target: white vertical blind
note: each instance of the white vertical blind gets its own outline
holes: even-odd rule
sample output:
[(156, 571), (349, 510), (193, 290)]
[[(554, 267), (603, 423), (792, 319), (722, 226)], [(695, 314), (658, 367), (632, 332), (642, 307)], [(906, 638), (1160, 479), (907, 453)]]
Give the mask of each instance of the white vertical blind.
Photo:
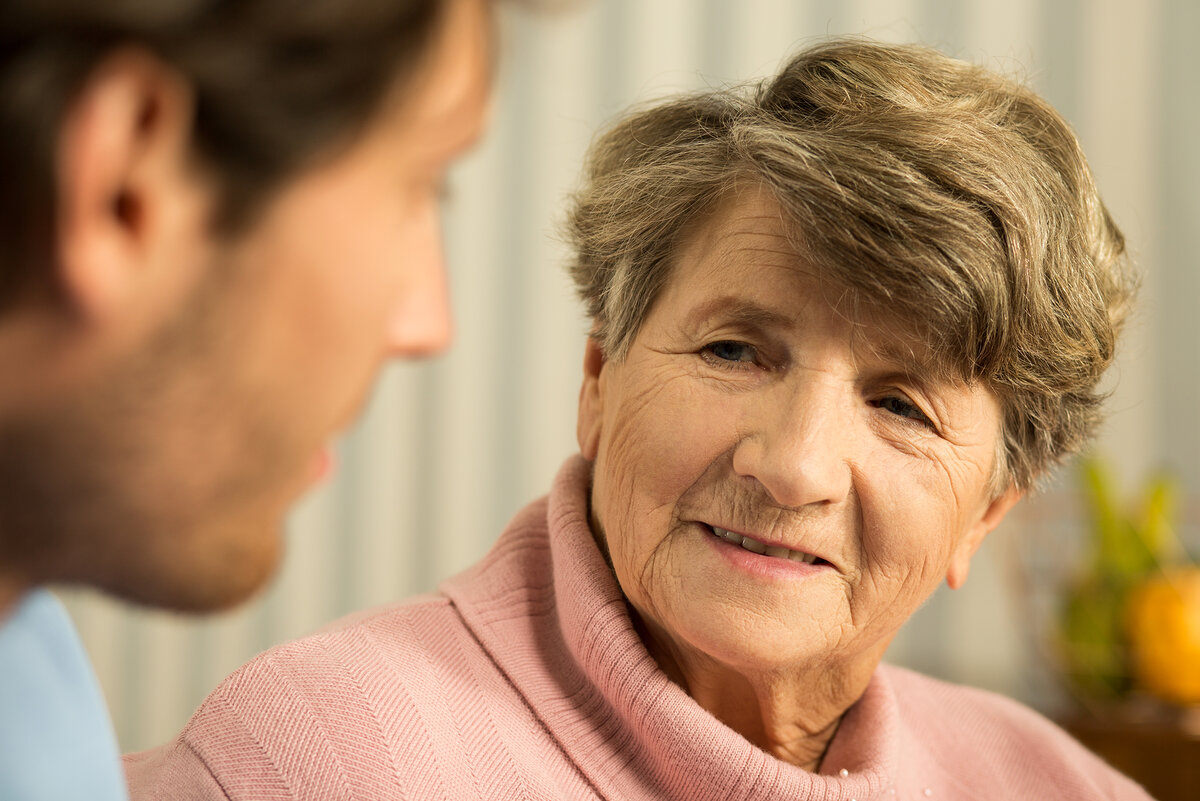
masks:
[[(1190, 138), (1164, 126), (1200, 125), (1196, 86), (1194, 43), (1178, 29), (1198, 16), (1187, 2), (931, 0), (594, 0), (573, 13), (538, 16), (501, 4), (503, 48), (491, 133), (454, 177), (446, 227), (457, 333), (452, 352), (433, 363), (388, 368), (363, 421), (340, 444), (337, 477), (300, 506), (291, 524), (285, 567), (265, 596), (238, 612), (205, 621), (131, 609), (84, 592), (66, 595), (107, 692), (123, 749), (147, 748), (173, 736), (207, 692), (238, 665), (269, 645), (307, 633), (354, 609), (424, 592), (481, 556), (516, 508), (545, 491), (558, 464), (574, 450), (574, 420), (585, 322), (562, 270), (565, 254), (554, 232), (594, 132), (628, 104), (680, 91), (770, 75), (797, 47), (825, 35), (855, 34), (932, 44), (952, 54), (1028, 76), (1078, 127), (1111, 207), (1147, 270), (1148, 303), (1122, 359), (1114, 416), (1103, 440), (1133, 473), (1168, 457), (1196, 491), (1200, 447), (1182, 448), (1178, 441), (1200, 442), (1192, 410), (1200, 381), (1196, 300), (1172, 295), (1177, 284), (1200, 294), (1194, 233), (1200, 165)], [(892, 658), (941, 675), (1028, 696), (1029, 652), (1009, 594), (1001, 540), (1013, 534), (1011, 524), (984, 547), (965, 590), (935, 595), (892, 647)], [(1162, 364), (1193, 368), (1167, 373)]]
[[(1157, 266), (1159, 198), (1155, 165), (1161, 156), (1155, 143), (1162, 117), (1161, 17), (1156, 1), (1148, 0), (1135, 9), (1117, 0), (1098, 0), (1088, 5), (1088, 13), (1081, 18), (1081, 75), (1077, 129), (1109, 208), (1120, 224), (1137, 259), (1149, 267)], [(1115, 375), (1114, 393), (1110, 403), (1122, 424), (1108, 428), (1101, 441), (1105, 449), (1122, 457), (1119, 469), (1129, 481), (1154, 465), (1158, 459), (1156, 430), (1160, 423), (1152, 412), (1155, 394), (1164, 390), (1159, 369), (1160, 343), (1153, 342), (1153, 327), (1146, 324), (1157, 315), (1163, 273), (1155, 268), (1146, 271), (1137, 321), (1127, 336), (1125, 357)], [(1171, 347), (1197, 347), (1200, 337), (1194, 336), (1191, 343), (1164, 343)]]

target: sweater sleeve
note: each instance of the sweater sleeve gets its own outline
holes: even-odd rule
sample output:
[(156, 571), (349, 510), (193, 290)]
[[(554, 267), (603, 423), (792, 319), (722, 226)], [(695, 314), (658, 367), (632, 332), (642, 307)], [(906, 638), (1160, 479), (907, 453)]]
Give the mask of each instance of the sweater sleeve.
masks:
[(165, 746), (124, 756), (123, 761), (131, 799), (177, 799), (181, 801), (227, 801), (228, 797), (202, 760), (181, 739)]
[[(233, 801), (343, 801), (355, 799), (561, 798), (539, 767), (552, 745), (546, 742), (539, 725), (464, 628), (447, 599), (420, 600), (351, 619), (319, 633), (265, 652), (234, 673), (205, 700), (176, 740), (161, 749), (126, 757), (126, 768), (133, 801), (152, 799), (227, 799)], [(526, 784), (527, 774), (551, 785), (534, 793)]]
[(413, 745), (423, 732), (402, 684), (379, 681), (386, 674), (372, 641), (362, 630), (353, 628), (316, 635), (278, 647), (255, 658), (224, 681), (201, 705), (176, 740), (163, 748), (127, 757), (126, 766), (132, 799), (227, 799), (231, 801), (334, 801), (373, 797), (406, 798), (418, 768), (399, 761), (397, 752)]
[(124, 761), (131, 801), (149, 801), (154, 798), (184, 801), (239, 801), (243, 799), (289, 799), (305, 797), (292, 792), (287, 777), (273, 758), (267, 745), (257, 738), (245, 719), (224, 695), (224, 686), (206, 700), (180, 735), (173, 741), (159, 748), (125, 756)]

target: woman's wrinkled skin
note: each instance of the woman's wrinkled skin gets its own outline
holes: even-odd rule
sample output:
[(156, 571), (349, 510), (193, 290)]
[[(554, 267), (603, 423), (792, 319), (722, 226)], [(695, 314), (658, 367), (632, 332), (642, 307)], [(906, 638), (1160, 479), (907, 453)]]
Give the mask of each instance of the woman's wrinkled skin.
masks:
[[(644, 641), (664, 670), (711, 713), (771, 754), (815, 771), (842, 714), (862, 693), (895, 632), (943, 580), (960, 587), (975, 550), (1020, 496), (1013, 488), (996, 494), (991, 485), (1002, 419), (997, 399), (982, 386), (941, 378), (913, 339), (880, 315), (850, 313), (841, 292), (807, 271), (785, 234), (778, 208), (764, 191), (742, 188), (698, 223), (679, 248), (671, 277), (622, 361), (607, 361), (595, 340), (588, 340), (578, 428), (581, 452), (594, 463), (593, 527), (634, 610)], [(811, 564), (754, 552), (718, 539), (713, 526), (818, 558)]]

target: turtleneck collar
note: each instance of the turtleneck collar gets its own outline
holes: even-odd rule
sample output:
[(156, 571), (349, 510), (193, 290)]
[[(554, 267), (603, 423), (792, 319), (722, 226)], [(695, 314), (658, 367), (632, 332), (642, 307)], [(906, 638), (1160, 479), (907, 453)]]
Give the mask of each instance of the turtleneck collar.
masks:
[(472, 569), (446, 582), (441, 589), (452, 599), (469, 628), (601, 796), (634, 799), (824, 799), (844, 801), (886, 798), (895, 779), (899, 732), (898, 706), (885, 671), (877, 671), (862, 697), (844, 715), (817, 774), (768, 755), (703, 709), (663, 673), (636, 633), (623, 594), (595, 542), (587, 520), (591, 463), (576, 455), (561, 467), (548, 498), (526, 508), (512, 521), (490, 554)]

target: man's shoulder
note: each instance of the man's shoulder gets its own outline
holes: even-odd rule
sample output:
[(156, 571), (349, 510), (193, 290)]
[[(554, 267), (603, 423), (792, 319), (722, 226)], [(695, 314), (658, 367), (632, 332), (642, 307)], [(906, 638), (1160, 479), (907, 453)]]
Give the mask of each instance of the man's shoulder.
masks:
[[(116, 742), (100, 688), (65, 608), (47, 590), (36, 590), (21, 598), (0, 625), (0, 798), (42, 799), (76, 797), (85, 791), (89, 798), (119, 799), (124, 797)], [(72, 770), (62, 771), (62, 765), (70, 765)]]

